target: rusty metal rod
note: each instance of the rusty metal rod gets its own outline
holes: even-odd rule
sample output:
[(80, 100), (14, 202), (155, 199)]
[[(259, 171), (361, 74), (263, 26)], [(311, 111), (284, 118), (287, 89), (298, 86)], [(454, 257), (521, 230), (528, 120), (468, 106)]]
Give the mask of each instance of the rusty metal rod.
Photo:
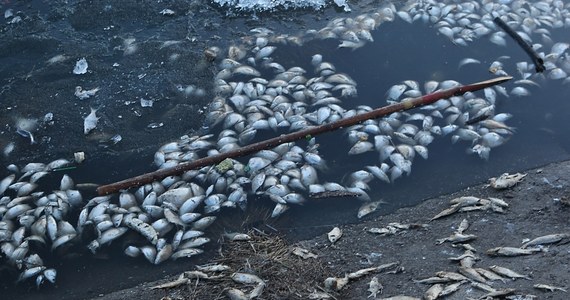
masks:
[(204, 166), (217, 164), (225, 159), (245, 156), (266, 149), (272, 148), (281, 144), (302, 139), (308, 136), (312, 136), (357, 124), (367, 120), (379, 118), (395, 112), (408, 110), (417, 107), (431, 104), (441, 99), (462, 95), (467, 92), (473, 92), (505, 82), (513, 78), (505, 76), (471, 84), (456, 87), (411, 99), (379, 108), (372, 111), (323, 125), (311, 127), (304, 130), (282, 135), (242, 147), (228, 152), (215, 155), (189, 162), (182, 163), (174, 167), (159, 170), (96, 188), (99, 195), (106, 195), (115, 193), (121, 190), (139, 186), (163, 179), (169, 176), (182, 174), (186, 171), (203, 167)]

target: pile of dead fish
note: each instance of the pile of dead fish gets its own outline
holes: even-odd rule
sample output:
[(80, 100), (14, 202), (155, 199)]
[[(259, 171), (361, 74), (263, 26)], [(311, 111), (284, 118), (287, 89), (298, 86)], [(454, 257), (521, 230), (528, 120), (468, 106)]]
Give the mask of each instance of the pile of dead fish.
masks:
[[(15, 167), (9, 168), (14, 174), (1, 181), (0, 222), (1, 263), (20, 270), (22, 280), (35, 279), (39, 286), (44, 280), (55, 281), (55, 271), (44, 266), (41, 253), (47, 251), (62, 252), (73, 245), (85, 245), (94, 253), (102, 251), (112, 243), (127, 236), (134, 236), (122, 250), (129, 256), (143, 256), (153, 264), (201, 253), (200, 246), (208, 242), (203, 232), (216, 218), (213, 214), (225, 207), (244, 209), (252, 197), (264, 198), (276, 203), (271, 217), (278, 217), (292, 205), (302, 204), (311, 193), (342, 191), (354, 192), (361, 200), (368, 201), (371, 181), (390, 182), (410, 173), (415, 157), (428, 158), (428, 147), (436, 137), (449, 135), (452, 141), (468, 143), (468, 151), (487, 160), (491, 149), (504, 143), (515, 130), (504, 123), (512, 116), (506, 113), (495, 113), (496, 97), (523, 96), (530, 93), (524, 86), (543, 75), (532, 75), (533, 65), (526, 62), (517, 62), (516, 67), (521, 77), (510, 92), (500, 87), (484, 89), (484, 97), (471, 93), (436, 102), (415, 113), (398, 112), (377, 120), (372, 120), (344, 129), (350, 156), (378, 153), (379, 161), (348, 173), (341, 182), (322, 182), (330, 167), (320, 153), (316, 137), (308, 137), (308, 142), (283, 144), (269, 150), (263, 150), (244, 160), (228, 159), (217, 165), (194, 170), (115, 195), (84, 199), (69, 176), (63, 176), (59, 190), (37, 191), (37, 181), (68, 162), (58, 161), (48, 164), (30, 164), (19, 170)], [(481, 4), (475, 1), (412, 1), (400, 9), (390, 2), (375, 12), (351, 18), (337, 18), (320, 30), (309, 30), (301, 36), (278, 35), (265, 28), (253, 29), (250, 44), (229, 47), (226, 57), (214, 58), (219, 67), (214, 84), (215, 95), (205, 118), (210, 132), (201, 136), (185, 136), (158, 149), (153, 160), (159, 168), (173, 167), (180, 163), (232, 150), (251, 143), (261, 136), (273, 135), (328, 123), (370, 111), (371, 107), (356, 102), (357, 82), (319, 54), (312, 55), (310, 71), (298, 66), (285, 66), (273, 58), (279, 44), (301, 45), (309, 39), (339, 39), (341, 48), (358, 48), (373, 40), (371, 32), (383, 23), (393, 21), (396, 15), (409, 23), (418, 20), (434, 24), (436, 29), (457, 44), (463, 45), (475, 39), (488, 36), (493, 43), (504, 45), (504, 34), (493, 24), (491, 12), (500, 13), (514, 29), (522, 29), (530, 41), (535, 34), (550, 44), (550, 29), (570, 26), (569, 6), (561, 1), (505, 1)], [(413, 79), (391, 86), (387, 93), (388, 102), (395, 102), (459, 85), (455, 80), (429, 81), (421, 84)], [(541, 53), (545, 61), (547, 78), (568, 80), (568, 43), (555, 43), (549, 53)], [(474, 209), (490, 208), (496, 210), (506, 207), (499, 199), (478, 199)], [(496, 75), (505, 75), (505, 57), (492, 63), (489, 70)], [(378, 208), (378, 202), (363, 209), (362, 216)], [(469, 205), (453, 204), (457, 211), (466, 210)], [(90, 125), (96, 126), (97, 117), (93, 111)], [(459, 64), (478, 63), (475, 58)]]
[[(451, 261), (459, 263), (457, 272), (449, 271), (442, 271), (435, 273), (435, 276), (418, 280), (413, 282), (432, 285), (424, 294), (424, 299), (436, 299), (444, 297), (456, 292), (464, 285), (469, 285), (486, 293), (478, 299), (503, 298), (509, 295), (513, 295), (513, 299), (519, 299), (512, 294), (516, 294), (516, 289), (512, 288), (507, 288), (497, 289), (492, 282), (500, 281), (504, 284), (509, 279), (515, 280), (521, 279), (533, 280), (528, 276), (504, 267), (493, 265), (486, 268), (475, 267), (475, 263), (482, 259), (474, 253), (477, 251), (468, 242), (477, 238), (476, 235), (463, 233), (469, 228), (469, 223), (465, 218), (459, 225), (453, 234), (448, 237), (437, 240), (437, 244), (442, 244), (447, 242), (451, 243), (456, 247), (460, 247), (464, 249), (464, 253), (457, 257), (449, 257)], [(566, 233), (560, 234), (552, 234), (536, 238), (532, 240), (528, 240), (520, 247), (498, 247), (487, 250), (486, 254), (489, 256), (505, 256), (510, 257), (524, 255), (529, 255), (540, 252), (545, 251), (543, 246), (550, 244), (561, 244), (570, 242), (570, 234)], [(564, 288), (554, 286), (546, 284), (536, 284), (532, 286), (537, 289), (551, 291), (559, 290), (566, 292)], [(519, 294), (518, 297), (524, 297)]]
[(141, 187), (132, 193), (125, 191), (117, 195), (94, 197), (86, 201), (79, 190), (83, 188), (93, 188), (92, 184), (75, 184), (68, 175), (62, 175), (59, 190), (47, 191), (40, 189), (42, 179), (58, 176), (57, 170), (72, 164), (69, 160), (60, 159), (48, 164), (30, 163), (20, 170), (15, 166), (9, 166), (14, 173), (0, 181), (0, 248), (2, 252), (0, 263), (16, 268), (20, 273), (19, 281), (35, 279), (37, 286), (41, 286), (46, 279), (52, 283), (56, 281), (56, 270), (45, 266), (42, 258), (52, 252), (58, 255), (64, 255), (71, 251), (85, 251), (86, 247), (94, 253), (105, 250), (112, 243), (122, 237), (129, 236), (127, 244), (122, 249), (126, 255), (133, 257), (141, 255), (154, 264), (158, 264), (168, 259), (175, 259), (194, 256), (204, 251), (198, 247), (210, 241), (204, 236), (204, 231), (217, 217), (207, 215), (209, 206), (201, 206), (203, 201), (209, 204), (214, 197), (206, 197), (204, 189), (197, 184), (174, 180), (170, 178)]
[(161, 289), (172, 288), (189, 283), (192, 279), (201, 280), (218, 280), (229, 277), (233, 282), (247, 286), (254, 285), (254, 288), (247, 294), (240, 289), (236, 288), (230, 288), (225, 291), (226, 295), (231, 299), (239, 300), (254, 299), (260, 297), (266, 286), (265, 281), (255, 274), (241, 272), (237, 272), (230, 274), (227, 272), (231, 271), (231, 267), (223, 264), (215, 264), (211, 265), (196, 266), (197, 270), (195, 271), (188, 271), (181, 274), (176, 280), (152, 287), (150, 289)]
[(39, 186), (38, 182), (55, 170), (67, 166), (70, 162), (62, 159), (54, 161), (48, 164), (36, 163), (28, 164), (20, 170), (14, 165), (8, 166), (14, 173), (3, 179), (0, 183), (0, 241), (1, 256), (0, 261), (3, 265), (8, 265), (16, 268), (20, 273), (19, 281), (33, 279), (39, 287), (46, 280), (55, 284), (56, 276), (56, 270), (45, 266), (42, 257), (46, 252), (62, 253), (79, 238), (80, 234), (78, 226), (70, 223), (74, 211), (83, 206), (83, 199), (81, 194), (75, 187), (73, 180), (68, 175), (63, 175), (59, 189), (47, 192), (38, 190)]

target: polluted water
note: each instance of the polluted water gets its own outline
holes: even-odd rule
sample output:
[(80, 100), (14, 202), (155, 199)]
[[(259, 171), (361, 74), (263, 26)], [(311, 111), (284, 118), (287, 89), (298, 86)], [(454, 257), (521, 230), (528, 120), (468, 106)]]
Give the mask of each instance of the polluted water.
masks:
[[(366, 214), (388, 213), (402, 206), (413, 205), (426, 198), (476, 183), (508, 170), (523, 169), (568, 158), (568, 141), (564, 128), (569, 67), (567, 29), (570, 17), (567, 4), (560, 1), (539, 2), (535, 5), (517, 1), (461, 2), (409, 1), (384, 4), (370, 12), (353, 15), (332, 16), (328, 22), (298, 34), (261, 26), (249, 29), (248, 38), (228, 45), (208, 47), (207, 58), (214, 64), (202, 130), (191, 132), (187, 129), (152, 151), (142, 172), (163, 169), (232, 150), (271, 137), (341, 120), (393, 103), (497, 76), (513, 76), (506, 84), (436, 102), (431, 105), (370, 120), (340, 130), (263, 150), (247, 157), (227, 159), (214, 166), (207, 166), (106, 196), (95, 195), (91, 182), (109, 183), (100, 175), (89, 178), (91, 171), (71, 159), (63, 158), (38, 162), (6, 163), (7, 171), (0, 184), (1, 204), (2, 261), (11, 291), (28, 290), (31, 295), (45, 289), (56, 294), (53, 284), (62, 287), (73, 277), (73, 269), (97, 268), (91, 257), (105, 257), (122, 262), (120, 268), (136, 265), (142, 272), (153, 272), (149, 265), (159, 265), (211, 255), (216, 225), (231, 212), (250, 212), (253, 206), (261, 206), (273, 227), (298, 239), (320, 233), (314, 226), (358, 221), (360, 205), (383, 200)], [(543, 58), (545, 70), (539, 74), (526, 53), (492, 21), (499, 15)], [(84, 135), (94, 134), (105, 120), (105, 107), (94, 106), (84, 120)], [(68, 72), (78, 76), (88, 76), (92, 67), (82, 55)], [(346, 193), (352, 196), (325, 201), (312, 199), (320, 193)], [(199, 86), (175, 86), (182, 93), (205, 95)], [(135, 41), (126, 38), (121, 47), (126, 55), (135, 54)], [(155, 107), (142, 97), (133, 102), (148, 110)], [(82, 82), (84, 86), (102, 87), (96, 97), (109, 88), (94, 82)], [(163, 125), (148, 118), (148, 128), (155, 129)], [(32, 140), (33, 131), (21, 129), (28, 141)], [(137, 273), (138, 280), (155, 279)], [(335, 4), (347, 10), (346, 3)]]

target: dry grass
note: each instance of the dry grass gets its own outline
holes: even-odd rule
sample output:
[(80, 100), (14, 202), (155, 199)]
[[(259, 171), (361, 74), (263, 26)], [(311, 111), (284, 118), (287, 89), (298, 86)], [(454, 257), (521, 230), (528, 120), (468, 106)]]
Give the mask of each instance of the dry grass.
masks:
[(311, 259), (305, 260), (291, 253), (291, 248), (282, 237), (253, 230), (247, 233), (253, 238), (249, 241), (233, 242), (222, 240), (219, 251), (219, 257), (210, 263), (228, 265), (232, 270), (223, 273), (221, 278), (212, 280), (204, 279), (191, 279), (189, 283), (167, 291), (167, 296), (162, 299), (227, 299), (226, 291), (231, 288), (237, 288), (247, 294), (253, 290), (254, 287), (233, 282), (230, 277), (233, 272), (242, 272), (256, 275), (265, 281), (266, 285), (260, 299), (307, 299), (309, 293), (322, 283), (327, 276), (326, 270), (320, 259)]

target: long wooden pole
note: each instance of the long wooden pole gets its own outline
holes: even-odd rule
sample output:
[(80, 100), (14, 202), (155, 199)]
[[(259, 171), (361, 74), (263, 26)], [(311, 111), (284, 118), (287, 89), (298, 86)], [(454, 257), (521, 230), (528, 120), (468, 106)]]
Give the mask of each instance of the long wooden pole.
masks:
[(322, 125), (308, 128), (304, 130), (282, 135), (242, 147), (231, 151), (207, 157), (189, 162), (181, 163), (174, 167), (162, 169), (121, 181), (98, 187), (97, 191), (99, 195), (106, 195), (115, 193), (121, 190), (140, 186), (160, 180), (173, 175), (179, 175), (189, 170), (200, 168), (204, 166), (217, 164), (225, 159), (245, 156), (266, 149), (272, 148), (281, 144), (302, 139), (308, 136), (312, 136), (357, 124), (367, 120), (379, 118), (395, 112), (408, 110), (417, 107), (431, 104), (441, 99), (462, 95), (467, 92), (473, 92), (505, 82), (513, 78), (505, 76), (468, 85), (459, 86), (419, 97), (406, 100), (386, 106), (361, 114), (348, 118)]

